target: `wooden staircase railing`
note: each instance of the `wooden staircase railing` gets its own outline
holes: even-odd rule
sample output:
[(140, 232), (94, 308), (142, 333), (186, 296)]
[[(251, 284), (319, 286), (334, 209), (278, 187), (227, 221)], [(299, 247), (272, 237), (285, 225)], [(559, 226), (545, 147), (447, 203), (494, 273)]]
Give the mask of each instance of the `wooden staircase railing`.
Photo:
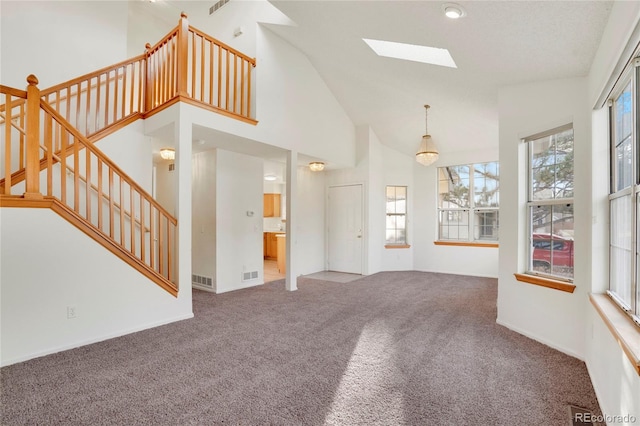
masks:
[[(79, 228), (175, 296), (177, 292), (175, 273), (175, 246), (177, 221), (156, 201), (50, 105), (42, 99), (34, 76), (28, 76), (29, 85), (26, 92), (0, 86), (0, 94), (5, 102), (2, 158), (1, 166), (5, 183), (0, 201), (1, 206), (39, 207), (42, 201), (53, 203), (51, 207)], [(24, 159), (24, 184), (11, 184), (12, 173)], [(17, 124), (7, 125), (6, 117), (18, 116), (13, 119), (27, 124), (23, 127)], [(17, 154), (12, 148), (17, 145), (21, 147)], [(27, 102), (13, 101), (14, 97)], [(41, 173), (41, 164), (46, 165)], [(20, 102), (27, 107), (19, 107)]]
[(52, 87), (41, 92), (42, 99), (83, 135), (93, 141), (97, 140), (139, 118), (144, 113), (145, 69), (145, 54)]
[(177, 26), (154, 46), (147, 45), (144, 54), (44, 90), (40, 93), (35, 76), (28, 76), (27, 92), (0, 85), (0, 136), (3, 145), (0, 149), (0, 205), (29, 207), (40, 206), (50, 207), (176, 296), (174, 247), (177, 221), (147, 193), (92, 144), (140, 118), (146, 118), (177, 102), (186, 102), (255, 125), (253, 102), (252, 73), (257, 61), (188, 25), (187, 16), (183, 13)]

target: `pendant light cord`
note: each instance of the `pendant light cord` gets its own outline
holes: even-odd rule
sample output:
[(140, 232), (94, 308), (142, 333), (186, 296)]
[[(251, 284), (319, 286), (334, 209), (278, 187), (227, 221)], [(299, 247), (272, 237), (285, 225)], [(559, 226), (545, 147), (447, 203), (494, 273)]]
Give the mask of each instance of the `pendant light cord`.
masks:
[(425, 135), (428, 135), (428, 109), (431, 107), (428, 105), (424, 105), (425, 109)]

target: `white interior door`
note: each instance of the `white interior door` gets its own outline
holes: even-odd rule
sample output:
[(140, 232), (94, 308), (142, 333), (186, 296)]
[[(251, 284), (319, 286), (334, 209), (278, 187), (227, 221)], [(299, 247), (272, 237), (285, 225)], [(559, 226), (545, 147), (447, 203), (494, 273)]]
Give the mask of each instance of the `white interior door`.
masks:
[(350, 185), (329, 187), (328, 236), (328, 269), (332, 271), (362, 274), (363, 232), (363, 209), (362, 204), (363, 190), (362, 185)]

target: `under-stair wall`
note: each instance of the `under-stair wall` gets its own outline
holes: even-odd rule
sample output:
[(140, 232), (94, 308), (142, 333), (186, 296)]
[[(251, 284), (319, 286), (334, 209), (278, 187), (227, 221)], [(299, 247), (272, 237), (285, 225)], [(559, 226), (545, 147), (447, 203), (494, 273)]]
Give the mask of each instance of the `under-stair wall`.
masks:
[(176, 298), (158, 286), (150, 284), (148, 279), (50, 209), (1, 208), (0, 213), (0, 249), (2, 253), (0, 312), (0, 332), (2, 339), (0, 350), (0, 365), (7, 365), (175, 321), (192, 317), (191, 292), (188, 286)]

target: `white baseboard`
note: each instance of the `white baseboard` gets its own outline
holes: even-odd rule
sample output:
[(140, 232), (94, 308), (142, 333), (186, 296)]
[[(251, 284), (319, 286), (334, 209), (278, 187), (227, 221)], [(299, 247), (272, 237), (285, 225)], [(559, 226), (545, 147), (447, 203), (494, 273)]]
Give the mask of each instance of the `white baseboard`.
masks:
[(578, 354), (573, 351), (558, 345), (545, 339), (535, 335), (518, 327), (512, 325), (498, 319), (497, 318), (496, 323), (518, 333), (534, 340), (552, 348), (573, 357), (585, 362), (584, 356)]
[(483, 274), (479, 274), (463, 272), (433, 270), (417, 269), (416, 270), (416, 271), (423, 272), (435, 273), (444, 274), (459, 275), (476, 277), (497, 279), (499, 277), (497, 276)]
[(195, 317), (192, 312), (187, 314), (179, 315), (175, 317), (154, 322), (145, 324), (135, 327), (89, 339), (78, 341), (73, 343), (51, 348), (41, 351), (34, 352), (30, 354), (7, 360), (0, 360), (0, 367), (3, 367), (21, 362), (64, 351), (111, 339), (133, 333), (179, 321)]

